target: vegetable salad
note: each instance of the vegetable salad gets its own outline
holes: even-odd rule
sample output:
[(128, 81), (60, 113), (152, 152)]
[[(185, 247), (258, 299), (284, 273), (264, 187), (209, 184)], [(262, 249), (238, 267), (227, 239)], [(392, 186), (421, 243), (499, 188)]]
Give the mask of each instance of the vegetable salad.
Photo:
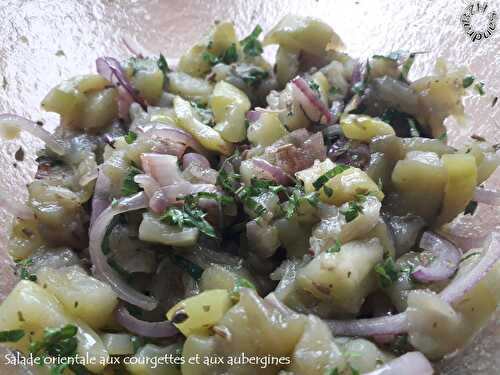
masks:
[[(435, 75), (409, 80), (409, 72), (419, 53), (398, 51), (361, 60), (344, 54), (342, 41), (329, 25), (313, 18), (288, 15), (263, 36), (260, 25), (241, 40), (231, 22), (220, 21), (176, 62), (131, 48), (131, 57), (122, 61), (107, 56), (96, 59), (96, 72), (70, 78), (57, 85), (42, 99), (42, 109), (60, 114), (60, 125), (53, 135), (38, 124), (13, 114), (0, 115), (1, 134), (10, 139), (25, 130), (47, 143), (39, 153), (37, 177), (28, 186), (29, 200), (20, 206), (1, 195), (0, 204), (15, 216), (8, 248), (21, 280), (0, 306), (0, 341), (27, 356), (63, 358), (94, 357), (102, 360), (42, 365), (41, 370), (56, 374), (250, 374), (311, 375), (404, 374), (433, 374), (433, 362), (462, 348), (490, 318), (500, 298), (500, 234), (492, 233), (477, 248), (464, 252), (445, 229), (459, 214), (473, 215), (478, 203), (497, 205), (499, 193), (480, 187), (500, 164), (496, 146), (477, 135), (458, 149), (447, 144), (445, 121), (450, 115), (464, 123), (463, 96), (484, 93), (483, 85), (464, 69), (452, 69), (438, 60)], [(264, 46), (278, 45), (274, 65), (263, 57)]]

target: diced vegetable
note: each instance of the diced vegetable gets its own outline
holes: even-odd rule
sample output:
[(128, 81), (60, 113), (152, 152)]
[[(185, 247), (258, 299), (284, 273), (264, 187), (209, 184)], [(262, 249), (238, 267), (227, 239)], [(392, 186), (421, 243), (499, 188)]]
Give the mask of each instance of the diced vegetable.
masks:
[(276, 56), (276, 77), (281, 87), (285, 86), (287, 82), (294, 78), (298, 74), (299, 68), (299, 54), (295, 52), (289, 51), (285, 46), (279, 46)]
[(264, 37), (264, 45), (274, 44), (278, 44), (287, 48), (292, 51), (298, 52), (302, 50), (312, 54), (320, 56), (324, 55), (328, 44), (338, 46), (342, 44), (338, 35), (334, 32), (330, 26), (317, 19), (310, 17), (302, 17), (291, 15), (287, 15)]
[(455, 218), (459, 213), (463, 212), (468, 203), (472, 200), (477, 181), (477, 168), (474, 156), (466, 154), (452, 154), (448, 155), (443, 155), (442, 160), (444, 168), (446, 172), (446, 183), (444, 189), (443, 201), (439, 215), (436, 221), (436, 225), (441, 225), (449, 222)]
[(212, 85), (207, 81), (203, 79), (193, 77), (185, 73), (179, 72), (170, 72), (167, 76), (169, 80), (169, 91), (175, 94), (181, 95), (183, 97), (192, 100), (198, 101), (206, 104), (213, 89)]
[(216, 151), (224, 155), (230, 155), (233, 149), (233, 145), (223, 139), (217, 131), (199, 121), (194, 114), (191, 104), (178, 96), (174, 100), (174, 107), (177, 118), (177, 124), (193, 135), (194, 138), (200, 142), (203, 146), (209, 150)]
[(381, 200), (385, 197), (379, 186), (364, 172), (357, 168), (352, 167), (329, 179), (320, 190), (320, 198), (324, 203), (333, 204), (338, 206), (346, 202), (354, 200), (360, 195), (364, 195), (369, 194), (374, 196)]
[(99, 75), (87, 75), (83, 76), (78, 76), (63, 82), (51, 90), (43, 100), (41, 104), (42, 108), (47, 111), (61, 114), (61, 125), (76, 129), (80, 129), (94, 131), (110, 125), (112, 120), (117, 117), (118, 109), (115, 99), (117, 94), (116, 89), (112, 88), (105, 88), (111, 83)]
[(193, 297), (190, 297), (178, 303), (167, 312), (167, 318), (187, 337), (191, 335), (206, 335), (210, 333), (209, 329), (218, 322), (231, 307), (232, 303), (228, 290), (223, 289), (213, 289), (201, 293)]
[(314, 182), (323, 175), (334, 168), (335, 164), (328, 158), (321, 162), (318, 160), (315, 161), (312, 167), (309, 168), (296, 173), (296, 177), (303, 182), (305, 191), (309, 193), (309, 192), (313, 192), (316, 190), (313, 185)]
[(134, 375), (180, 375), (181, 373), (178, 367), (182, 362), (179, 357), (181, 348), (179, 344), (173, 344), (165, 347), (161, 347), (153, 344), (148, 344), (143, 347), (129, 360), (125, 366), (127, 370)]
[(363, 115), (358, 115), (350, 114), (342, 117), (340, 123), (343, 132), (346, 137), (352, 139), (367, 142), (371, 141), (372, 138), (385, 135), (395, 135), (394, 129), (388, 124), (378, 119)]
[(89, 363), (85, 365), (90, 371), (97, 372), (102, 371), (109, 355), (100, 338), (93, 330), (82, 321), (70, 318), (61, 304), (56, 298), (40, 286), (30, 281), (21, 280), (0, 306), (0, 331), (18, 329), (23, 329), (28, 334), (16, 343), (10, 343), (9, 347), (28, 353), (30, 341), (40, 340), (43, 334), (43, 330), (47, 328), (59, 328), (67, 324), (72, 324), (78, 327), (76, 337), (78, 341), (77, 352), (80, 356), (94, 357), (98, 359), (96, 363)]
[(117, 297), (108, 284), (106, 284), (86, 274), (85, 271), (78, 266), (64, 267), (66, 268), (53, 269), (48, 267), (40, 269), (37, 273), (37, 283), (45, 288), (48, 292), (52, 294), (62, 303), (69, 314), (84, 321), (95, 329), (101, 328), (109, 323), (113, 312), (118, 303)]
[(159, 68), (156, 60), (148, 58), (143, 59), (132, 58), (128, 60), (128, 65), (125, 65), (125, 69), (128, 74), (130, 81), (132, 85), (146, 101), (150, 105), (156, 105), (160, 99), (163, 92), (163, 86), (165, 77), (163, 72)]
[(101, 338), (106, 349), (110, 355), (127, 355), (134, 354), (133, 336), (128, 334), (120, 333), (106, 333), (101, 335)]
[(282, 124), (277, 114), (269, 112), (263, 112), (256, 121), (250, 124), (247, 133), (248, 140), (255, 145), (268, 146), (284, 136), (288, 133), (284, 126)]
[(374, 277), (373, 268), (383, 258), (383, 250), (377, 238), (367, 241), (352, 241), (341, 246), (340, 252), (324, 252), (315, 257), (310, 263), (299, 272), (297, 279), (297, 286), (312, 294), (320, 300), (325, 300), (330, 302), (337, 313), (357, 314), (367, 295), (376, 288), (377, 283)]
[(249, 110), (251, 105), (249, 100), (245, 93), (236, 87), (224, 81), (220, 81), (216, 85), (210, 99), (210, 105), (214, 114), (216, 124), (215, 129), (221, 133), (222, 138), (230, 142), (240, 142), (246, 138), (245, 114)]
[(166, 245), (181, 247), (193, 246), (197, 241), (199, 232), (197, 228), (190, 228), (186, 227), (182, 228), (162, 222), (159, 218), (150, 213), (143, 213), (143, 219), (139, 227), (139, 239), (143, 241), (159, 243)]

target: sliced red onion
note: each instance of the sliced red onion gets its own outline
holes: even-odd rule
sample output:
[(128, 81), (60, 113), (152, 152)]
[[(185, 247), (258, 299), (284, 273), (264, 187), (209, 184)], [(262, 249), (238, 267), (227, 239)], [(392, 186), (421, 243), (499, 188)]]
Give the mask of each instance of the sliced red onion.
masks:
[(435, 257), (428, 266), (418, 265), (412, 273), (412, 275), (415, 279), (421, 282), (426, 283), (441, 281), (451, 278), (457, 269), (463, 252), (453, 244), (442, 237), (430, 232), (424, 232), (419, 245), (420, 248), (431, 252)]
[(153, 310), (157, 304), (156, 300), (139, 292), (127, 284), (113, 268), (108, 264), (107, 259), (102, 250), (102, 243), (109, 225), (115, 216), (127, 212), (142, 209), (147, 207), (146, 197), (143, 191), (132, 196), (120, 199), (116, 204), (110, 206), (99, 215), (90, 229), (89, 240), (89, 251), (92, 262), (95, 268), (96, 275), (104, 281), (108, 283), (117, 294), (119, 298), (145, 310)]
[(474, 194), (473, 200), (478, 202), (481, 203), (494, 206), (499, 206), (500, 204), (500, 192), (493, 190), (477, 187)]
[(324, 320), (332, 330), (334, 335), (347, 336), (365, 336), (390, 335), (404, 333), (407, 331), (407, 319), (406, 313), (367, 319), (345, 320)]
[(296, 99), (301, 103), (304, 110), (312, 106), (315, 110), (319, 112), (319, 118), (323, 114), (328, 124), (331, 120), (331, 114), (327, 106), (310, 87), (308, 83), (301, 77), (297, 77), (292, 80), (292, 85), (298, 90), (293, 90), (293, 94), (295, 94)]
[(110, 180), (104, 172), (100, 169), (99, 169), (94, 191), (92, 199), (92, 209), (90, 221), (90, 228), (95, 221), (104, 210), (109, 206), (110, 202), (110, 194), (111, 184)]
[(261, 112), (253, 110), (252, 111), (248, 111), (246, 114), (246, 119), (251, 123), (253, 123), (259, 120), (261, 115)]
[(263, 159), (256, 158), (251, 159), (254, 166), (260, 169), (265, 172), (265, 174), (269, 176), (272, 180), (281, 185), (288, 185), (292, 183), (293, 179), (279, 167), (274, 165)]
[(159, 184), (154, 178), (146, 174), (139, 174), (134, 176), (134, 180), (144, 191), (148, 199), (150, 199), (156, 191), (160, 189), (160, 185)]
[(177, 163), (178, 161), (177, 157), (171, 155), (154, 153), (144, 153), (140, 156), (142, 167), (146, 174), (154, 178), (160, 186), (166, 186), (183, 182), (185, 181), (181, 174)]
[(354, 85), (362, 81), (363, 79), (363, 64), (359, 62), (358, 62), (354, 64), (352, 73), (351, 78), (351, 85)]
[(188, 153), (183, 156), (182, 161), (182, 165), (183, 169), (186, 169), (189, 165), (193, 163), (198, 165), (203, 168), (207, 169), (211, 168), (209, 160), (204, 156), (200, 154), (194, 153)]
[(199, 142), (195, 140), (193, 136), (182, 129), (178, 128), (174, 126), (162, 123), (156, 122), (152, 122), (138, 128), (138, 130), (143, 133), (139, 136), (143, 138), (153, 137), (157, 137), (163, 139), (167, 142), (181, 143), (185, 145), (200, 154), (207, 155), (207, 150), (203, 148)]
[(133, 100), (140, 104), (144, 111), (147, 109), (147, 104), (144, 98), (140, 94), (133, 86), (129, 80), (124, 70), (119, 61), (114, 58), (110, 57), (101, 57), (96, 60), (96, 66), (98, 73), (119, 87), (124, 89)]
[(15, 129), (19, 131), (25, 131), (45, 142), (46, 146), (59, 155), (64, 155), (66, 151), (64, 147), (60, 144), (58, 142), (55, 137), (41, 126), (34, 122), (23, 117), (13, 114), (0, 114), (0, 134), (5, 132), (10, 129), (12, 130)]
[(451, 304), (458, 302), (465, 294), (480, 282), (495, 265), (500, 258), (500, 234), (494, 232), (491, 233), (487, 242), (485, 250), (483, 250), (483, 256), (475, 266), (475, 267), (466, 274), (453, 281), (440, 293), (440, 297), (445, 301)]
[(183, 182), (178, 184), (163, 187), (154, 193), (150, 200), (149, 205), (152, 211), (158, 213), (162, 213), (166, 208), (180, 202), (176, 199), (186, 195), (195, 194), (200, 192), (217, 193), (221, 192), (215, 185), (207, 184), (192, 184), (187, 182)]
[(168, 320), (157, 322), (144, 321), (132, 316), (124, 306), (120, 306), (115, 313), (116, 321), (130, 332), (143, 337), (158, 338), (172, 337), (179, 333), (176, 327)]
[(393, 360), (386, 363), (380, 367), (372, 371), (364, 374), (367, 375), (432, 375), (434, 372), (432, 365), (422, 353), (418, 352), (409, 352)]
[(18, 202), (10, 196), (5, 192), (0, 192), (0, 208), (2, 208), (12, 215), (21, 219), (29, 220), (34, 218), (33, 210), (26, 205)]

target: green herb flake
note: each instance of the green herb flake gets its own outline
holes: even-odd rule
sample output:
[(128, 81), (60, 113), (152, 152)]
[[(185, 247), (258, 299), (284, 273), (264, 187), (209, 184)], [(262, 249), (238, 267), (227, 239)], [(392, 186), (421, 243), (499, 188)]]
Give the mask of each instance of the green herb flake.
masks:
[(328, 253), (336, 253), (340, 252), (342, 244), (337, 238), (335, 241), (335, 244), (325, 251)]
[(340, 374), (338, 369), (337, 367), (335, 368), (330, 370), (324, 375), (338, 375)]
[(399, 272), (397, 267), (392, 257), (387, 257), (385, 260), (377, 264), (374, 269), (378, 276), (380, 284), (383, 288), (389, 287), (398, 280), (399, 276)]
[(481, 96), (485, 95), (484, 84), (483, 82), (479, 82), (474, 85), (475, 90), (477, 91), (480, 96)]
[(61, 49), (60, 49), (56, 51), (55, 55), (59, 57), (63, 57), (66, 56), (63, 50)]
[(471, 200), (467, 205), (464, 211), (464, 215), (474, 215), (478, 206), (478, 202)]
[(234, 302), (238, 302), (240, 298), (240, 292), (242, 288), (246, 288), (256, 290), (256, 288), (254, 284), (247, 279), (242, 277), (238, 277), (235, 282), (233, 289), (229, 292), (230, 297)]
[(0, 341), (1, 343), (10, 342), (12, 343), (21, 340), (25, 335), (25, 331), (21, 329), (15, 329), (17, 330), (12, 330), (0, 331)]
[(261, 82), (269, 76), (268, 72), (256, 67), (255, 67), (240, 75), (241, 79), (248, 85), (255, 88), (259, 86)]
[(5, 76), (3, 76), (2, 79), (2, 86), (3, 90), (6, 90), (8, 86), (8, 82)]
[(227, 48), (223, 55), (221, 60), (226, 64), (229, 64), (234, 63), (238, 61), (238, 55), (236, 45), (235, 43), (232, 43), (230, 47)]
[(349, 201), (347, 208), (343, 210), (339, 210), (345, 217), (347, 223), (348, 223), (356, 219), (359, 215), (363, 213), (363, 209), (361, 205), (357, 202), (355, 201), (351, 201), (350, 203)]
[(471, 76), (465, 76), (463, 80), (463, 87), (466, 88), (470, 87), (473, 83), (475, 79), (475, 77)]
[(305, 193), (302, 187), (294, 187), (289, 195), (286, 208), (286, 218), (289, 219), (295, 215), (298, 211), (301, 205), (307, 204), (313, 207), (317, 207), (319, 203), (319, 196), (317, 192)]
[(243, 186), (235, 192), (240, 200), (248, 209), (252, 211), (258, 216), (262, 216), (266, 212), (266, 208), (258, 203), (255, 198), (263, 194), (270, 192), (277, 194), (286, 190), (282, 185), (277, 185), (274, 181), (266, 180), (262, 179), (252, 178), (249, 186)]
[(352, 89), (353, 93), (358, 95), (361, 96), (363, 95), (366, 88), (365, 82), (356, 82), (352, 87)]
[(354, 367), (350, 366), (351, 374), (352, 375), (360, 375), (360, 372), (356, 369)]
[(443, 142), (446, 142), (447, 140), (447, 133), (446, 131), (444, 132), (436, 138), (439, 140)]
[(263, 52), (263, 48), (261, 43), (258, 39), (259, 36), (263, 31), (260, 25), (257, 25), (251, 33), (247, 37), (240, 41), (243, 51), (247, 56), (254, 57), (261, 55)]
[(132, 131), (128, 131), (128, 132), (124, 137), (127, 144), (132, 144), (138, 138), (137, 133), (136, 133)]
[(319, 190), (322, 186), (332, 178), (350, 168), (348, 165), (342, 164), (338, 164), (332, 169), (322, 175), (312, 183), (315, 190)]
[(170, 68), (169, 67), (166, 59), (163, 54), (160, 53), (159, 57), (157, 61), (157, 65), (164, 75), (165, 76), (170, 72)]
[(30, 273), (29, 268), (33, 263), (32, 259), (28, 258), (21, 260), (16, 260), (15, 262), (17, 266), (17, 272), (20, 278), (24, 280), (27, 280), (35, 282), (37, 281), (37, 276), (33, 274)]
[(334, 96), (338, 94), (341, 94), (341, 90), (338, 88), (334, 86), (331, 86), (329, 90), (330, 95)]
[(213, 66), (219, 63), (220, 63), (220, 61), (218, 57), (214, 54), (210, 52), (206, 51), (202, 53), (202, 59), (206, 62)]
[(332, 188), (329, 187), (325, 185), (323, 187), (323, 191), (327, 197), (331, 197), (333, 194), (334, 193)]
[(142, 171), (135, 167), (131, 166), (129, 169), (128, 173), (125, 178), (121, 189), (121, 194), (124, 196), (130, 196), (140, 191), (140, 186), (134, 181), (134, 177), (138, 174), (142, 173)]
[(195, 281), (199, 281), (204, 271), (204, 269), (197, 264), (189, 260), (188, 259), (178, 255), (170, 253), (170, 257), (173, 263), (180, 267), (182, 269), (190, 275)]
[(313, 80), (309, 80), (308, 83), (309, 87), (318, 94), (319, 94), (320, 90), (320, 86), (314, 81)]

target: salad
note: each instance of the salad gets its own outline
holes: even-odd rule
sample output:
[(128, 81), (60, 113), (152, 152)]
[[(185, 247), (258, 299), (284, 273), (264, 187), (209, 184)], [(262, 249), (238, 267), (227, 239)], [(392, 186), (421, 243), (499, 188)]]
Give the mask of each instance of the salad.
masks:
[[(112, 57), (98, 57), (95, 73), (73, 77), (54, 87), (40, 103), (43, 110), (60, 114), (60, 125), (52, 135), (39, 124), (13, 114), (0, 115), (0, 131), (8, 139), (26, 131), (45, 142), (46, 147), (38, 153), (38, 169), (25, 204), (18, 204), (1, 194), (0, 205), (15, 216), (8, 247), (21, 280), (0, 306), (0, 341), (37, 365), (34, 370), (52, 374), (155, 374), (414, 375), (433, 374), (435, 362), (462, 349), (494, 313), (500, 298), (500, 234), (494, 233), (466, 252), (446, 228), (459, 215), (473, 215), (478, 203), (498, 205), (499, 193), (481, 187), (500, 163), (496, 147), (477, 135), (458, 149), (447, 144), (445, 121), (451, 115), (464, 124), (463, 96), (484, 93), (483, 85), (463, 68), (454, 70), (438, 59), (435, 74), (410, 81), (409, 72), (419, 53), (399, 51), (358, 60), (343, 52), (343, 43), (329, 25), (313, 18), (288, 15), (263, 37), (260, 25), (240, 41), (231, 22), (220, 21), (176, 62), (130, 47), (131, 57), (121, 62)], [(264, 46), (278, 45), (274, 65), (263, 57)]]

